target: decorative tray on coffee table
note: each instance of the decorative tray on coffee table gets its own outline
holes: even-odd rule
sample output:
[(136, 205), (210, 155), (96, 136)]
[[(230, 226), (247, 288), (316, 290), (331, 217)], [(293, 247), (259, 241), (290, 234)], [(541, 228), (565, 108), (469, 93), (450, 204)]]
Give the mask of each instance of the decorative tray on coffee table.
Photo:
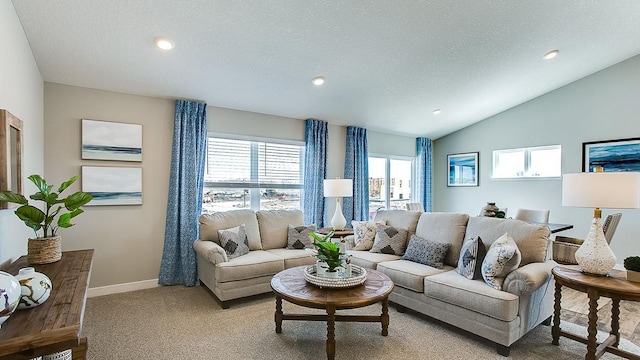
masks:
[(344, 272), (340, 272), (338, 277), (334, 278), (318, 276), (317, 272), (316, 265), (307, 266), (304, 270), (304, 276), (306, 281), (316, 286), (330, 288), (345, 288), (354, 287), (363, 284), (366, 280), (367, 274), (365, 268), (351, 264), (351, 276), (344, 276)]

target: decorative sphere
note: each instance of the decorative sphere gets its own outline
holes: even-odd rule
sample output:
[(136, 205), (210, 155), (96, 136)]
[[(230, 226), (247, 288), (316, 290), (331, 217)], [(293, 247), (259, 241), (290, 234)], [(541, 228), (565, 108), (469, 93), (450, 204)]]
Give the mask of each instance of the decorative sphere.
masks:
[(51, 280), (45, 275), (35, 271), (34, 267), (27, 267), (19, 270), (19, 274), (15, 276), (19, 281), (21, 288), (21, 296), (18, 308), (19, 310), (32, 308), (40, 305), (46, 301), (49, 297), (51, 292), (52, 286)]
[(20, 285), (18, 281), (15, 277), (8, 273), (0, 271), (0, 325), (6, 321), (16, 309), (18, 305), (21, 294)]

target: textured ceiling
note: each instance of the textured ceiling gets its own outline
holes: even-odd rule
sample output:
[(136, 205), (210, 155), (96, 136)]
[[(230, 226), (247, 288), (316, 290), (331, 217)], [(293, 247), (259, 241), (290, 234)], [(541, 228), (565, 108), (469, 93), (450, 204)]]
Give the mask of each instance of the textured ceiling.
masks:
[[(640, 1), (516, 0), (492, 1), (483, 0), (321, 1), (285, 0), (202, 0), (198, 1), (134, 0), (13, 0), (14, 5), (45, 81), (150, 96), (204, 100), (210, 105), (303, 119), (313, 117), (335, 124), (360, 126), (383, 132), (438, 138), (640, 53)], [(177, 45), (172, 52), (162, 52), (153, 46), (155, 36), (169, 36)], [(312, 86), (311, 79), (320, 74), (327, 79), (323, 87)], [(551, 49), (560, 49), (560, 55), (551, 61), (541, 59)], [(431, 113), (436, 107), (444, 110), (437, 117)]]

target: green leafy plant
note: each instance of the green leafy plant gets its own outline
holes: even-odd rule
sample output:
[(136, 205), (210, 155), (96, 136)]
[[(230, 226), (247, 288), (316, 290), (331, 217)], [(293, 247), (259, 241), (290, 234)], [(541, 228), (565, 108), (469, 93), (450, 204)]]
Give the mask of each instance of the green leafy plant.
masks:
[(53, 192), (53, 185), (49, 185), (44, 178), (38, 175), (32, 175), (27, 178), (35, 185), (38, 190), (36, 193), (29, 196), (30, 199), (44, 202), (45, 206), (45, 212), (29, 204), (28, 200), (22, 195), (11, 191), (6, 191), (0, 192), (0, 201), (4, 201), (22, 205), (16, 209), (15, 214), (24, 222), (26, 226), (34, 230), (37, 239), (38, 237), (38, 230), (43, 229), (43, 238), (56, 236), (57, 228), (67, 228), (73, 226), (70, 220), (84, 212), (80, 207), (86, 204), (92, 200), (92, 195), (88, 193), (80, 191), (74, 193), (65, 198), (59, 198), (60, 194), (78, 179), (78, 176), (74, 176), (60, 185), (56, 192)]
[(625, 269), (633, 271), (640, 272), (640, 256), (632, 256), (624, 259), (623, 266), (624, 264)]
[(313, 245), (317, 248), (317, 253), (316, 258), (326, 263), (328, 268), (327, 272), (335, 272), (337, 268), (342, 267), (342, 262), (341, 255), (345, 254), (340, 252), (338, 246), (330, 240), (332, 235), (333, 235), (334, 231), (331, 231), (329, 234), (322, 236), (310, 231), (310, 234), (314, 239)]

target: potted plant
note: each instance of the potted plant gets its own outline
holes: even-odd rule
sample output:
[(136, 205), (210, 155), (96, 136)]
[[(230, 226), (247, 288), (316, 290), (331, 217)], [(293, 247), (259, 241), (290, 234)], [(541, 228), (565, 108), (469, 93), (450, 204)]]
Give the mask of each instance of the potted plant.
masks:
[(624, 259), (624, 266), (627, 271), (627, 280), (636, 282), (640, 282), (640, 256), (632, 256)]
[(338, 277), (337, 269), (343, 266), (341, 256), (346, 254), (340, 252), (337, 244), (331, 242), (331, 237), (334, 233), (332, 230), (329, 234), (322, 236), (312, 232), (309, 234), (315, 239), (313, 244), (316, 248), (318, 253), (314, 256), (321, 262), (316, 266), (325, 266), (325, 271), (324, 273), (326, 277)]
[[(0, 200), (21, 205), (16, 209), (15, 213), (35, 234), (35, 238), (28, 238), (28, 253), (27, 257), (30, 264), (45, 264), (61, 260), (61, 237), (57, 235), (57, 229), (72, 227), (71, 219), (85, 212), (80, 208), (93, 199), (92, 195), (86, 192), (78, 191), (64, 198), (59, 197), (61, 193), (77, 180), (79, 176), (74, 176), (59, 186), (56, 192), (52, 191), (54, 187), (48, 184), (45, 179), (38, 175), (32, 175), (27, 178), (35, 185), (38, 191), (28, 197), (32, 200), (44, 202), (44, 211), (30, 204), (28, 200), (21, 194), (10, 191), (0, 192)], [(37, 233), (42, 230), (41, 236)]]

